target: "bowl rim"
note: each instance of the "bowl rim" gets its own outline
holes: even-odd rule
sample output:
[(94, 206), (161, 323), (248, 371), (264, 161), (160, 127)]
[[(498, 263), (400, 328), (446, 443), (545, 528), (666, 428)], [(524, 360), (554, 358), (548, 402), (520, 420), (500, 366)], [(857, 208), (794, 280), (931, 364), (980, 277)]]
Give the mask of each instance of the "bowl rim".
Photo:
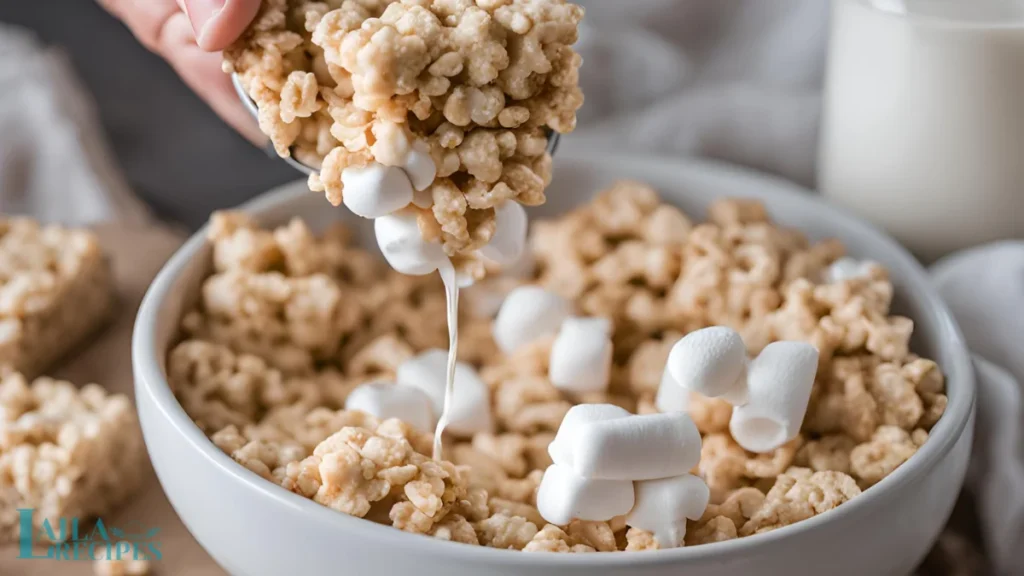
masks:
[[(358, 531), (367, 537), (402, 546), (405, 553), (448, 557), (452, 560), (487, 562), (498, 565), (543, 567), (560, 565), (587, 566), (652, 566), (723, 559), (733, 553), (749, 553), (855, 514), (878, 499), (905, 487), (934, 468), (960, 438), (973, 412), (976, 393), (968, 349), (953, 316), (930, 282), (926, 271), (903, 247), (881, 230), (846, 213), (795, 183), (745, 168), (708, 160), (606, 153), (574, 147), (558, 157), (612, 165), (628, 162), (650, 171), (665, 170), (668, 164), (679, 170), (700, 170), (721, 178), (747, 180), (771, 211), (772, 204), (800, 203), (843, 230), (862, 236), (875, 236), (889, 251), (910, 279), (915, 297), (932, 310), (937, 321), (936, 337), (939, 345), (949, 349), (949, 363), (943, 367), (948, 382), (954, 378), (962, 390), (956, 403), (952, 398), (939, 422), (931, 430), (928, 440), (909, 460), (864, 493), (841, 506), (808, 519), (764, 533), (697, 546), (652, 551), (644, 554), (524, 554), (518, 551), (463, 545), (427, 538), (343, 514), (273, 484), (239, 464), (214, 445), (185, 412), (171, 390), (156, 352), (155, 326), (165, 298), (191, 259), (204, 247), (208, 224), (199, 229), (172, 255), (154, 279), (139, 308), (133, 332), (132, 356), (137, 396), (145, 393), (159, 412), (187, 443), (234, 481), (273, 500), (278, 507), (290, 508), (304, 515), (308, 521), (343, 532)], [(277, 187), (235, 208), (257, 216), (310, 193), (303, 180)]]

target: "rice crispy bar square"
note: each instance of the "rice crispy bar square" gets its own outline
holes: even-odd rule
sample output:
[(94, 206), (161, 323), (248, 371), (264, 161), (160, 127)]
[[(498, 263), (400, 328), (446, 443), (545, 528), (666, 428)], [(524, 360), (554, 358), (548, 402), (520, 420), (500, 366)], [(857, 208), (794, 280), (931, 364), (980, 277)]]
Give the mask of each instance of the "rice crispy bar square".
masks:
[(78, 518), (80, 522), (106, 514), (125, 501), (140, 485), (145, 454), (139, 424), (131, 401), (123, 394), (110, 394), (97, 384), (89, 384), (80, 389), (68, 382), (41, 377), (31, 382), (17, 372), (0, 377), (0, 544), (16, 540), (20, 533), (20, 510), (31, 509), (34, 530), (38, 535), (44, 520), (48, 520), (58, 540), (60, 519)]
[(102, 252), (96, 237), (89, 231), (39, 223), (26, 218), (0, 219), (0, 372), (17, 371), (30, 378), (40, 375), (53, 363), (82, 342), (108, 319), (114, 306), (113, 280), (110, 264)]

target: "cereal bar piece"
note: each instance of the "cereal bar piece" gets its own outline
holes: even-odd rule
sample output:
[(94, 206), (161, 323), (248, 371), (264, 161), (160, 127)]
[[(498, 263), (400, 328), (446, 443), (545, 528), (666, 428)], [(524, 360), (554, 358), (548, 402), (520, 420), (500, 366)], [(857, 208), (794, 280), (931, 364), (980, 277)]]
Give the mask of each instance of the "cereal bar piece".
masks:
[(407, 439), (355, 427), (345, 427), (319, 444), (308, 458), (287, 465), (282, 483), (285, 488), (338, 511), (364, 518), (370, 511), (371, 505), (393, 495), (397, 500), (390, 509), (389, 517), (395, 527), (406, 531), (427, 534), (467, 495), (466, 480), (461, 471), (449, 462), (433, 460), (415, 451)]
[(737, 528), (733, 521), (726, 517), (722, 516), (717, 516), (692, 530), (688, 530), (685, 536), (685, 545), (692, 546), (729, 540), (737, 538)]
[(110, 317), (115, 301), (111, 268), (95, 236), (89, 231), (63, 228), (55, 225), (44, 226), (27, 218), (0, 219), (0, 369), (22, 372), (28, 379), (37, 376), (100, 327)]
[(597, 552), (594, 548), (585, 544), (577, 543), (559, 527), (552, 524), (547, 524), (544, 528), (537, 532), (533, 539), (523, 548), (523, 552), (546, 552), (569, 553), (578, 553)]
[(60, 518), (75, 517), (82, 520), (106, 514), (125, 501), (139, 486), (144, 455), (143, 441), (134, 409), (125, 395), (111, 395), (98, 385), (90, 384), (78, 389), (70, 383), (41, 377), (30, 383), (21, 375), (13, 372), (0, 380), (0, 542), (15, 540), (20, 532), (19, 509), (33, 509), (33, 526), (38, 529), (46, 519), (55, 527)]
[(624, 551), (651, 551), (661, 549), (652, 532), (646, 530), (630, 527), (625, 535), (627, 544)]
[(740, 529), (739, 534), (743, 536), (770, 531), (814, 516), (837, 507), (860, 494), (861, 490), (853, 478), (843, 473), (830, 471), (812, 472), (806, 469), (792, 468), (785, 473), (778, 476), (774, 485), (768, 493), (762, 506)]
[(520, 516), (511, 515), (506, 512), (499, 512), (475, 524), (480, 544), (495, 548), (521, 550), (531, 542), (538, 532), (537, 526), (532, 522)]

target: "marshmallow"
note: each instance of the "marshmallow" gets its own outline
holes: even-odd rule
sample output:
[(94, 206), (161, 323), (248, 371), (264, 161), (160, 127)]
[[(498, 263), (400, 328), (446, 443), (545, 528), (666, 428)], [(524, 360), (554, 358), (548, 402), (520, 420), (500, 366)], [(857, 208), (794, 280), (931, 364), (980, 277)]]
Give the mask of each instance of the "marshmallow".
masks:
[[(430, 154), (429, 146), (424, 142), (417, 140), (409, 151), (403, 167), (413, 188), (419, 192), (427, 190), (436, 178), (436, 166)], [(432, 203), (428, 202), (425, 206), (417, 202), (418, 207), (426, 208)], [(430, 199), (430, 194), (425, 196), (419, 195), (422, 202), (423, 198)]]
[(634, 483), (635, 499), (635, 506), (625, 518), (626, 525), (652, 532), (661, 549), (683, 546), (687, 519), (696, 521), (702, 517), (709, 503), (710, 491), (705, 482), (699, 477), (689, 474), (675, 477), (643, 481)]
[(620, 406), (609, 404), (580, 404), (572, 407), (563, 418), (555, 437), (549, 444), (548, 451), (554, 463), (566, 466), (572, 467), (572, 455), (569, 443), (575, 438), (579, 436), (581, 426), (588, 423), (627, 417), (633, 415), (628, 411)]
[(570, 317), (564, 321), (551, 349), (549, 365), (549, 379), (556, 388), (574, 392), (593, 392), (604, 391), (609, 383), (612, 360), (612, 343), (610, 338), (611, 324), (606, 318), (584, 318)]
[(567, 300), (538, 286), (522, 286), (511, 291), (503, 303), (494, 322), (493, 335), (496, 343), (501, 350), (507, 354), (511, 353), (523, 345), (542, 336), (555, 333), (571, 311), (571, 305)]
[[(491, 432), (493, 425), (488, 388), (472, 367), (459, 361), (456, 365), (454, 384), (454, 393), (451, 399), (450, 419), (446, 429), (456, 436), (470, 436), (478, 432)], [(440, 349), (430, 349), (402, 363), (396, 370), (396, 379), (399, 385), (413, 387), (423, 391), (430, 400), (435, 414), (441, 415), (444, 407), (447, 378), (447, 362), (448, 352)]]
[(870, 272), (877, 264), (871, 261), (861, 261), (847, 257), (842, 257), (832, 263), (825, 271), (824, 275), (826, 283), (835, 283), (856, 278), (869, 276)]
[(378, 244), (387, 262), (398, 272), (411, 275), (423, 275), (431, 273), (441, 267), (451, 264), (440, 243), (425, 241), (419, 229), (415, 210), (402, 210), (375, 219), (375, 233)]
[(421, 389), (384, 382), (362, 384), (350, 392), (345, 401), (345, 410), (358, 410), (382, 419), (397, 418), (422, 431), (431, 431), (436, 423), (435, 413), (430, 399)]
[(716, 326), (695, 331), (688, 334), (674, 345), (668, 358), (667, 367), (675, 381), (685, 389), (710, 397), (724, 399), (734, 405), (742, 405), (746, 400), (745, 368), (747, 360), (745, 343), (737, 332), (727, 327)]
[(701, 437), (691, 418), (683, 413), (636, 415), (579, 423), (575, 432), (552, 452), (560, 457), (576, 475), (587, 478), (615, 480), (644, 480), (682, 475), (692, 469), (700, 461)]
[(344, 187), (343, 202), (350, 211), (359, 216), (372, 219), (387, 215), (408, 205), (413, 199), (413, 188), (404, 170), (398, 167), (386, 166), (372, 161), (369, 165), (362, 167), (351, 167), (343, 169), (341, 179)]
[(730, 422), (730, 432), (738, 444), (748, 451), (762, 453), (772, 451), (797, 435), (804, 419), (817, 369), (819, 352), (815, 347), (805, 342), (772, 342), (750, 363), (748, 374), (749, 402), (733, 410)]
[(602, 480), (579, 477), (566, 467), (555, 464), (547, 468), (542, 478), (536, 497), (537, 510), (548, 523), (564, 526), (574, 519), (590, 521), (606, 521), (629, 512), (634, 506), (634, 487), (633, 482), (622, 480)]
[(525, 209), (517, 202), (511, 200), (507, 200), (496, 209), (496, 226), (494, 234), (488, 243), (480, 249), (480, 254), (486, 258), (502, 265), (514, 264), (522, 256), (526, 243), (528, 220)]
[(667, 367), (663, 374), (655, 399), (655, 406), (658, 411), (664, 413), (681, 412), (688, 413), (689, 409), (691, 392), (687, 389), (680, 386), (672, 377)]

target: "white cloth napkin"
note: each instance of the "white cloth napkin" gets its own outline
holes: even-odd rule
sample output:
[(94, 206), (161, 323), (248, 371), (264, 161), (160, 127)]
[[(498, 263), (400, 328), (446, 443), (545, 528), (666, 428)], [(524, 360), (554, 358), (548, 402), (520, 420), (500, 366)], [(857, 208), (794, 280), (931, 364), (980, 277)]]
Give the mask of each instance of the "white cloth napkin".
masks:
[(54, 49), (44, 49), (28, 31), (0, 24), (0, 213), (30, 215), (45, 221), (77, 225), (84, 225), (116, 218), (128, 222), (137, 223), (147, 220), (148, 211), (132, 193), (112, 158), (97, 120), (92, 101), (80, 86), (63, 54)]
[(1024, 574), (1024, 399), (1024, 246), (1023, 241), (992, 244), (954, 254), (933, 265), (931, 272), (941, 294), (950, 307), (974, 355), (977, 385), (976, 439), (967, 486), (976, 494), (983, 533), (993, 565), (1003, 574)]

